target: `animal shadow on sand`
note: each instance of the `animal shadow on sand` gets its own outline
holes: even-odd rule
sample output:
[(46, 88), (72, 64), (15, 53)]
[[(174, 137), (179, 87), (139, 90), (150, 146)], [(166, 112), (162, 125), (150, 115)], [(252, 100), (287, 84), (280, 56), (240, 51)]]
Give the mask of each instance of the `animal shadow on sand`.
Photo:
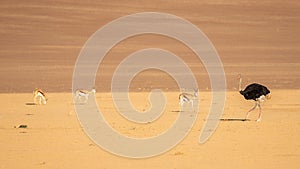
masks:
[(239, 118), (224, 118), (220, 119), (220, 121), (251, 121), (249, 119)]
[(28, 102), (24, 104), (27, 105), (32, 105), (30, 106), (35, 105), (37, 105), (37, 104), (32, 102)]

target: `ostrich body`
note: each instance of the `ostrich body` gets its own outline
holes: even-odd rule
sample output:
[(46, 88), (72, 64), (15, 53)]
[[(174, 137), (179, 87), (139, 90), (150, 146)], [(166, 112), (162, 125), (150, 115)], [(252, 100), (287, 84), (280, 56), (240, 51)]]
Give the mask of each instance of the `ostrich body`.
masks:
[(261, 102), (266, 101), (264, 100), (269, 99), (271, 98), (271, 94), (268, 88), (262, 85), (257, 83), (253, 83), (249, 85), (243, 90), (241, 89), (242, 79), (241, 75), (239, 75), (239, 91), (241, 95), (243, 95), (246, 100), (254, 100), (255, 102), (255, 103), (254, 107), (249, 110), (246, 115), (246, 118), (244, 119), (247, 119), (251, 111), (255, 110), (258, 105), (259, 109), (259, 115), (257, 120), (255, 121), (260, 121), (261, 119)]

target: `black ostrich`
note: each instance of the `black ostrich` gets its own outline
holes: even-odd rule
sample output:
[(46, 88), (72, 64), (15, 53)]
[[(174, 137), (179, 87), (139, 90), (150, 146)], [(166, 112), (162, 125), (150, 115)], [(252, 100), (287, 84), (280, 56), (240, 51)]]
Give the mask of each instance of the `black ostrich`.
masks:
[(251, 111), (255, 110), (255, 109), (258, 105), (259, 109), (259, 115), (257, 120), (255, 121), (260, 121), (261, 119), (261, 107), (260, 103), (266, 100), (271, 98), (271, 94), (267, 87), (264, 86), (260, 84), (254, 83), (251, 84), (246, 87), (245, 90), (242, 90), (241, 88), (242, 82), (242, 78), (240, 74), (239, 75), (239, 91), (241, 95), (243, 95), (246, 100), (254, 100), (255, 102), (255, 104), (253, 108), (252, 108), (247, 112), (245, 120), (247, 119)]

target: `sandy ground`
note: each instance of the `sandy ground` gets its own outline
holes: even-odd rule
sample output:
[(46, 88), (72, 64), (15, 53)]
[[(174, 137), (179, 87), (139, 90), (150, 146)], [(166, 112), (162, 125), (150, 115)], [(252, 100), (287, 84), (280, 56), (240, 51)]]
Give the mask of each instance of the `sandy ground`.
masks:
[[(238, 121), (244, 117), (245, 113), (254, 103), (245, 100), (236, 92), (228, 92), (225, 109), (221, 118), (233, 121), (220, 121), (219, 126), (211, 138), (204, 144), (198, 144), (198, 139), (210, 106), (210, 92), (200, 92), (200, 109), (196, 122), (191, 131), (183, 141), (171, 150), (161, 155), (145, 159), (129, 159), (116, 156), (109, 153), (100, 148), (91, 141), (83, 131), (79, 123), (71, 101), (71, 94), (65, 93), (50, 93), (48, 105), (44, 106), (31, 105), (33, 95), (27, 94), (0, 94), (2, 110), (0, 116), (0, 128), (1, 168), (142, 168), (244, 168), (299, 168), (300, 151), (299, 136), (300, 127), (299, 120), (300, 116), (299, 111), (300, 105), (296, 98), (300, 95), (300, 91), (282, 90), (272, 91), (274, 97), (263, 104), (263, 118), (261, 122), (252, 121), (257, 118), (257, 111), (253, 112), (250, 117), (251, 121)], [(168, 101), (164, 114), (157, 120), (148, 124), (136, 124), (123, 119), (115, 110), (109, 93), (96, 94), (98, 104), (106, 120), (115, 130), (124, 135), (140, 138), (155, 136), (162, 132), (167, 130), (177, 117), (179, 108), (177, 97), (178, 93), (165, 93)], [(148, 109), (147, 93), (131, 93), (130, 95), (138, 110)], [(29, 128), (14, 128), (25, 124)]]
[[(235, 0), (229, 2), (221, 0), (203, 1), (186, 0), (182, 1), (169, 0), (165, 1), (113, 1), (109, 0), (76, 2), (67, 0), (55, 1), (21, 1), (1, 0), (0, 5), (0, 104), (2, 108), (0, 112), (0, 168), (147, 168), (170, 168), (174, 169), (203, 168), (300, 168), (299, 120), (300, 72), (300, 3), (296, 0), (283, 1), (279, 0), (267, 0), (257, 1)], [(91, 141), (83, 131), (77, 119), (71, 99), (72, 77), (75, 63), (82, 47), (89, 37), (100, 28), (115, 19), (130, 14), (149, 11), (170, 13), (186, 19), (202, 30), (213, 43), (223, 62), (227, 85), (227, 97), (225, 110), (222, 117), (228, 121), (220, 121), (219, 127), (209, 141), (202, 145), (196, 143), (210, 107), (210, 85), (207, 73), (201, 61), (188, 47), (173, 39), (156, 35), (146, 35), (131, 37), (114, 46), (105, 57), (98, 70), (95, 86), (97, 91), (96, 98), (109, 124), (116, 130), (131, 137), (147, 137), (154, 136), (166, 130), (177, 117), (179, 108), (178, 101), (178, 87), (174, 80), (163, 72), (151, 70), (140, 73), (131, 81), (130, 90), (134, 106), (141, 111), (145, 111), (150, 106), (145, 93), (155, 88), (163, 89), (168, 97), (168, 104), (162, 117), (155, 122), (145, 125), (138, 125), (124, 120), (115, 110), (110, 96), (111, 77), (118, 64), (131, 53), (144, 48), (161, 48), (172, 52), (182, 58), (191, 69), (197, 79), (200, 91), (200, 101), (201, 105), (197, 120), (189, 135), (173, 149), (157, 157), (137, 160), (118, 157), (102, 150)], [(262, 83), (271, 90), (273, 97), (263, 105), (263, 122), (247, 121), (239, 121), (253, 104), (251, 101), (245, 101), (237, 92), (237, 76), (240, 72), (244, 76), (244, 85), (254, 82)], [(37, 87), (43, 89), (49, 97), (49, 103), (45, 106), (32, 105), (32, 90)], [(251, 114), (251, 119), (256, 119), (257, 111)], [(27, 125), (28, 129), (18, 128), (19, 125)]]

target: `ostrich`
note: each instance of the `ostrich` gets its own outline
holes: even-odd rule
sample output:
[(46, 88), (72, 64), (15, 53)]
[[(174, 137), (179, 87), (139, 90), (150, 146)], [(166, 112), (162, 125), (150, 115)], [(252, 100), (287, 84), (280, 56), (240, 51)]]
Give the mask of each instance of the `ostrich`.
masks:
[(255, 104), (253, 108), (252, 108), (247, 112), (245, 120), (247, 119), (251, 111), (255, 110), (255, 109), (258, 105), (259, 109), (259, 115), (257, 120), (255, 121), (261, 121), (261, 107), (260, 103), (266, 100), (271, 98), (271, 94), (267, 87), (264, 86), (260, 84), (254, 83), (251, 84), (246, 87), (245, 90), (242, 90), (241, 86), (242, 84), (242, 78), (240, 74), (239, 75), (239, 91), (241, 95), (243, 95), (246, 100), (254, 100), (255, 102)]

